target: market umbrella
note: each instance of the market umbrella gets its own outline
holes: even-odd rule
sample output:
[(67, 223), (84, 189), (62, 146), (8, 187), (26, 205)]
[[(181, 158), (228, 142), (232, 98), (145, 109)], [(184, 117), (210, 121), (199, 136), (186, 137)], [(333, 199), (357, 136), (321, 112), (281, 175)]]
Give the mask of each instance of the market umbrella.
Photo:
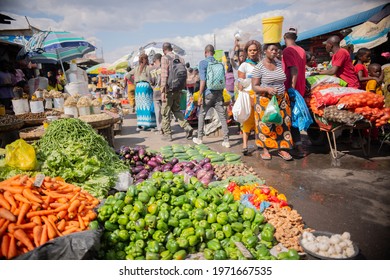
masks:
[[(165, 42), (152, 42), (142, 47), (140, 47), (138, 53), (132, 58), (132, 62), (134, 65), (138, 64), (139, 56), (142, 52), (148, 55), (150, 63), (152, 61), (155, 54), (159, 53), (163, 55), (163, 52), (162, 47), (164, 43)], [(185, 50), (175, 44), (171, 43), (172, 47), (174, 53), (180, 56), (185, 56), (186, 54)]]
[(86, 72), (87, 74), (91, 74), (96, 75), (100, 73), (99, 70), (102, 68), (106, 68), (111, 65), (108, 63), (101, 63), (96, 65), (95, 65), (87, 69)]
[(22, 58), (28, 57), (32, 62), (39, 63), (56, 63), (60, 62), (62, 68), (64, 72), (63, 62), (82, 57), (87, 53), (94, 51), (96, 48), (88, 42), (82, 37), (73, 34), (69, 32), (61, 31), (42, 31), (33, 35), (19, 53), (17, 57)]
[(129, 65), (129, 58), (134, 54), (132, 53), (123, 56), (110, 65), (107, 69), (109, 70), (113, 70), (126, 69)]

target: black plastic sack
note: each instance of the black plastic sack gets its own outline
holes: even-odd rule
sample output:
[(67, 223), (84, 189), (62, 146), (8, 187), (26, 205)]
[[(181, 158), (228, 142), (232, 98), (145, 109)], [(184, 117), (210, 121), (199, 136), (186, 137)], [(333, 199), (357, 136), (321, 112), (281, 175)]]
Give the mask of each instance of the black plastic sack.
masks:
[(15, 258), (17, 260), (92, 260), (97, 259), (98, 251), (100, 247), (100, 239), (103, 232), (102, 228), (97, 230), (88, 230), (74, 233), (53, 239), (39, 247)]

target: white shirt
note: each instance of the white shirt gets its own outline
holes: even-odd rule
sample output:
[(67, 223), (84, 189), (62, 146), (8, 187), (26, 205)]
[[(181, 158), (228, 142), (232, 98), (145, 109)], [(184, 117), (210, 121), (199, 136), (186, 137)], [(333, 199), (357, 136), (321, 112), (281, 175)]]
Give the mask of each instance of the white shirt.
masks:
[(244, 91), (250, 92), (248, 91), (252, 90), (252, 88), (251, 84), (252, 72), (255, 66), (255, 65), (252, 64), (247, 62), (244, 62), (239, 66), (238, 71), (245, 73), (246, 77), (246, 79), (242, 82), (241, 83), (243, 86)]

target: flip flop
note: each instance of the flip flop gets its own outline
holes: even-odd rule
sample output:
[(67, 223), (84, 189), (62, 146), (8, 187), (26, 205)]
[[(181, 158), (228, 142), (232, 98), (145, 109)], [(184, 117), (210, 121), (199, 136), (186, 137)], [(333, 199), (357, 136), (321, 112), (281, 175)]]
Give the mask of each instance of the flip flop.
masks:
[(273, 157), (269, 154), (262, 154), (264, 153), (260, 154), (261, 158), (264, 160), (271, 160), (272, 158)]
[(286, 161), (289, 161), (293, 159), (291, 155), (290, 154), (286, 155), (284, 155), (279, 152), (278, 151), (278, 155), (283, 159)]

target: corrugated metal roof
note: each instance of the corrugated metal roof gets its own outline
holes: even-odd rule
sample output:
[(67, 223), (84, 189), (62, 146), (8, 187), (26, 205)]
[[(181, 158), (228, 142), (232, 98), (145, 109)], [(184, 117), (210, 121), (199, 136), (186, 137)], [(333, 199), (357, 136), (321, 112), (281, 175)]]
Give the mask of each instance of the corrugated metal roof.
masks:
[(382, 10), (387, 4), (385, 4), (375, 8), (359, 13), (337, 21), (321, 26), (317, 28), (300, 33), (298, 36), (297, 42), (305, 40), (314, 37), (329, 33), (338, 30), (346, 28), (355, 26), (362, 23), (366, 21), (371, 17)]

